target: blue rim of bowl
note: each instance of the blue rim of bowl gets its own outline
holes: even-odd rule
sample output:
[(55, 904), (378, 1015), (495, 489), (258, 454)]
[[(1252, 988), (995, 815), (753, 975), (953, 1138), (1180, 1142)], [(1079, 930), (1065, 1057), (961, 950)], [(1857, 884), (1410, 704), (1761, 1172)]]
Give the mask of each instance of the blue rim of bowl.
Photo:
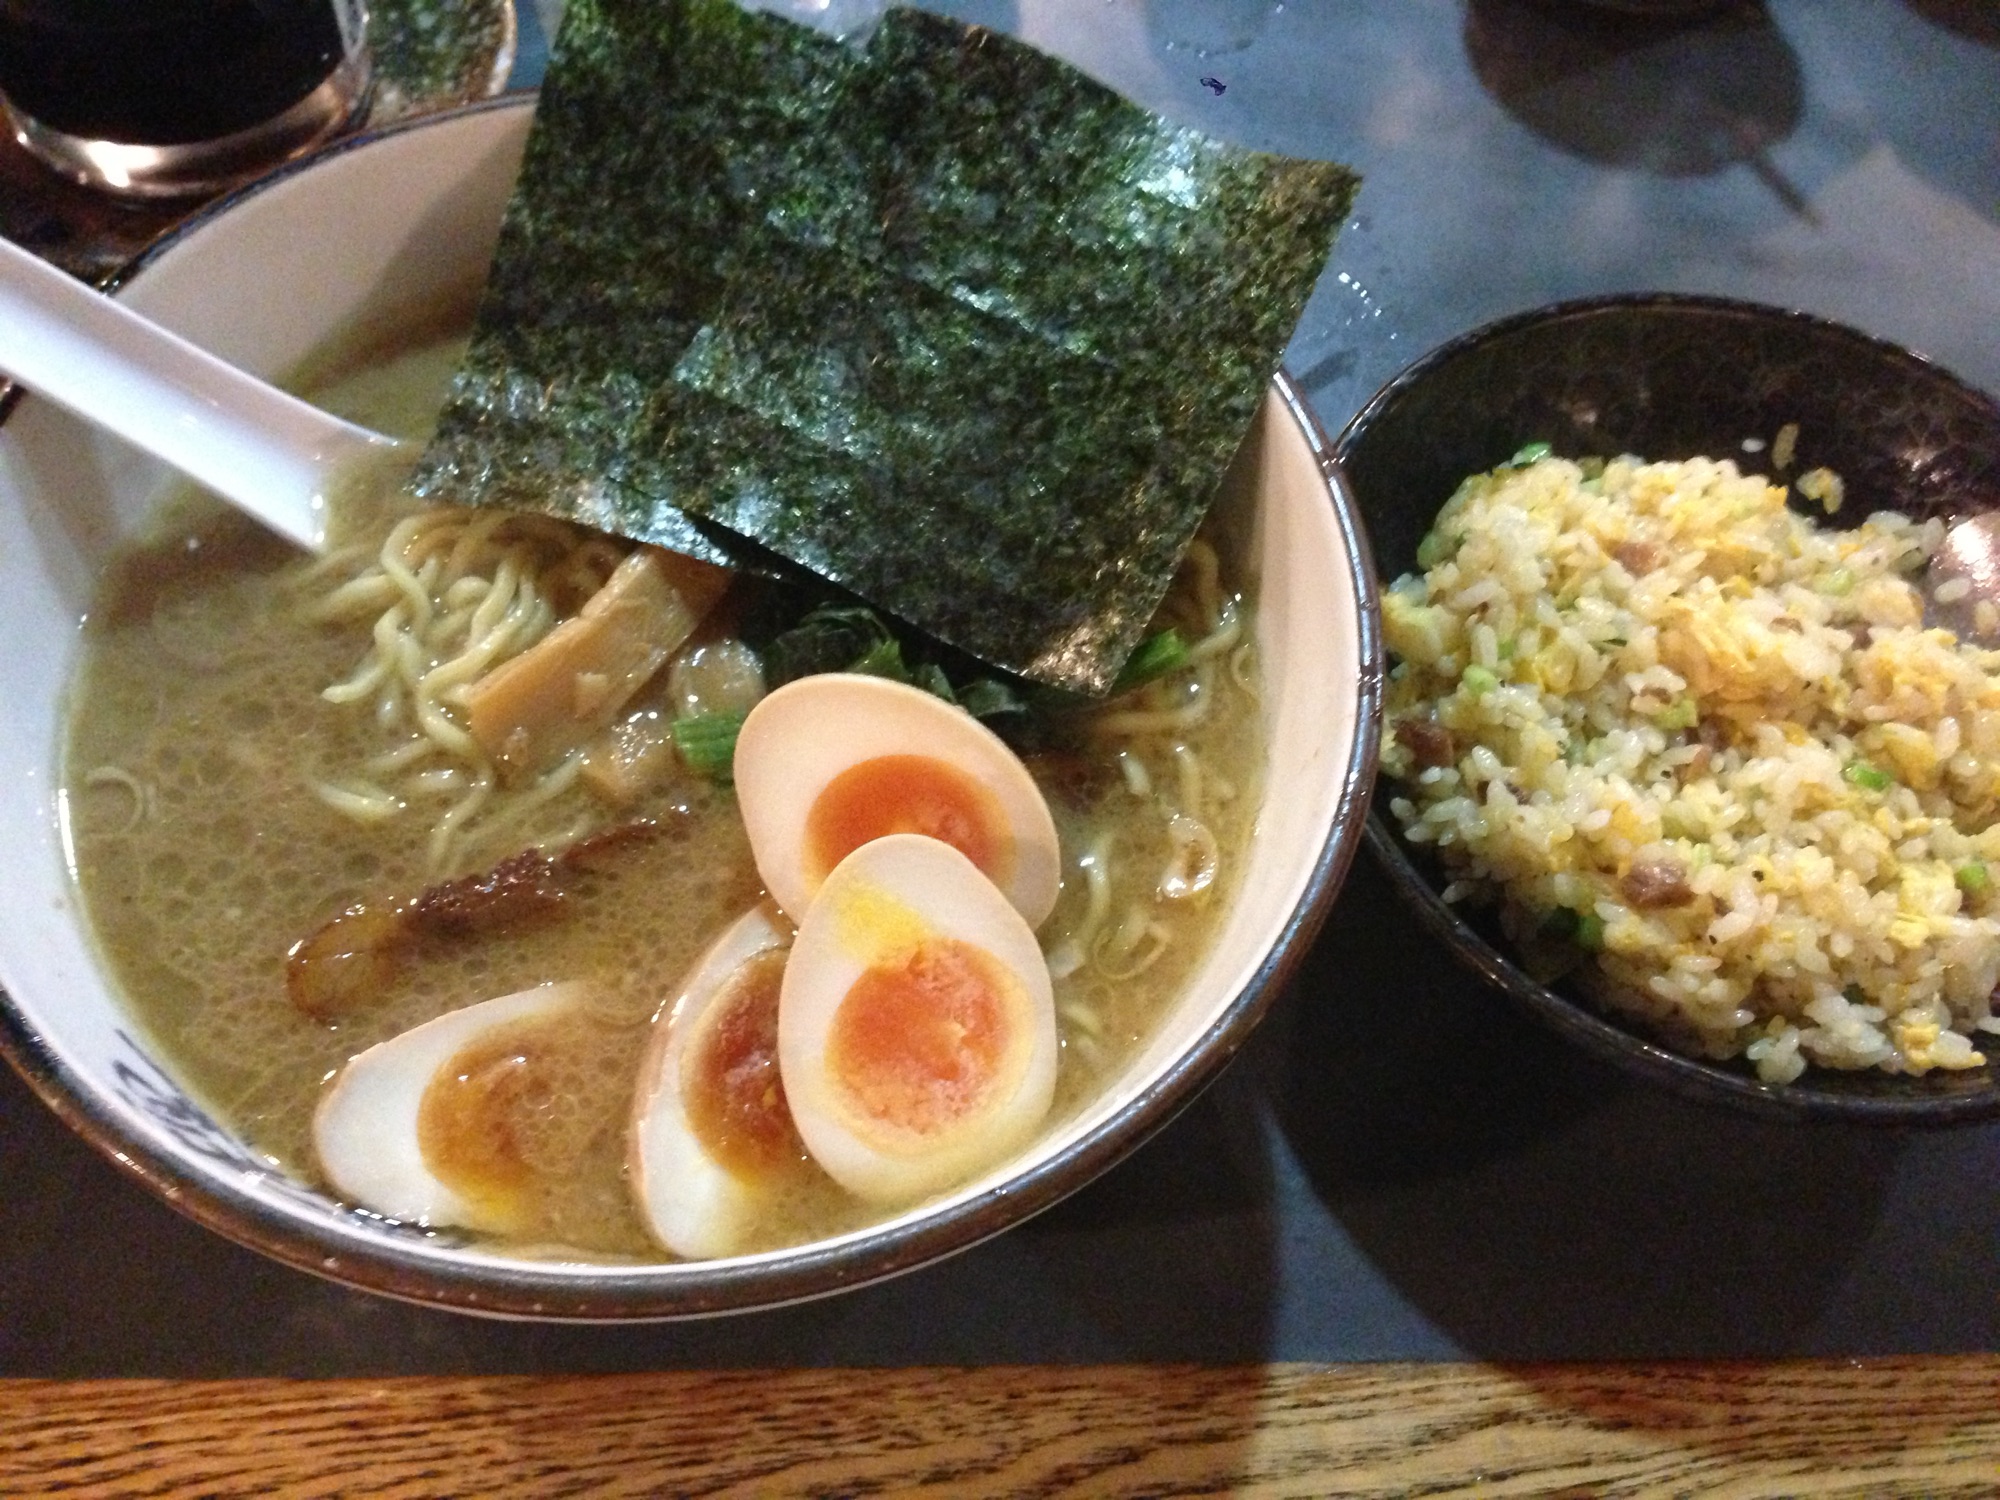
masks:
[[(437, 1258), (412, 1256), (375, 1236), (335, 1238), (249, 1193), (187, 1171), (169, 1154), (128, 1135), (0, 992), (0, 1052), (49, 1108), (98, 1152), (180, 1212), (227, 1239), (324, 1279), (423, 1305), (504, 1317), (611, 1322), (683, 1319), (775, 1308), (890, 1279), (966, 1250), (1054, 1205), (1104, 1172), (1166, 1126), (1241, 1048), (1318, 933), (1359, 845), (1377, 772), (1384, 666), (1375, 567), (1352, 497), (1334, 463), (1327, 434), (1289, 373), (1279, 370), (1272, 387), (1309, 446), (1346, 552), (1360, 649), (1354, 735), (1329, 832), (1277, 941), (1237, 996), (1198, 1039), (1144, 1090), (1074, 1143), (986, 1193), (909, 1224), (801, 1247), (775, 1262), (675, 1262), (541, 1270), (526, 1261), (456, 1266)], [(533, 93), (518, 92), (356, 134), (297, 161), (205, 208), (165, 235), (109, 285), (122, 287), (167, 249), (219, 214), (321, 161), (382, 139), (485, 111), (527, 107)]]
[[(1880, 1098), (1769, 1085), (1717, 1063), (1682, 1054), (1604, 1017), (1584, 1002), (1567, 998), (1529, 975), (1443, 903), (1437, 889), (1411, 857), (1384, 801), (1376, 801), (1367, 819), (1366, 840), (1379, 866), (1428, 928), (1464, 963), (1537, 1019), (1605, 1061), (1626, 1068), (1682, 1097), (1719, 1103), (1770, 1121), (1862, 1124), (1923, 1129), (1974, 1124), (2000, 1117), (2000, 1078), (1985, 1090), (1930, 1098)], [(1476, 347), (1520, 330), (1609, 312), (1651, 309), (1683, 309), (1770, 323), (1790, 323), (1879, 356), (1898, 367), (1955, 387), (1992, 411), (2000, 427), (2000, 402), (1925, 356), (1888, 340), (1817, 314), (1748, 300), (1695, 294), (1648, 292), (1607, 295), (1560, 302), (1508, 315), (1456, 336), (1417, 359), (1385, 383), (1343, 428), (1332, 450), (1338, 465), (1377, 416), (1411, 385)]]

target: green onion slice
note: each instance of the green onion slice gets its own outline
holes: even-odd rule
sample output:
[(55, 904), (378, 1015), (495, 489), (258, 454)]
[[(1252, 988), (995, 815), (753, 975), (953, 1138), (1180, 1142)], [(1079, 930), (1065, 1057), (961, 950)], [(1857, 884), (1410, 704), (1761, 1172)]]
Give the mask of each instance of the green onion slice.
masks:
[(1135, 649), (1111, 688), (1114, 694), (1128, 691), (1184, 666), (1189, 658), (1188, 646), (1177, 629), (1169, 627), (1147, 638)]
[(1870, 791), (1881, 792), (1889, 790), (1895, 783), (1894, 778), (1888, 773), (1864, 761), (1857, 761), (1844, 768), (1842, 775), (1849, 783)]
[(695, 772), (725, 783), (732, 781), (733, 757), (738, 735), (746, 715), (741, 712), (712, 712), (675, 719), (669, 729), (682, 759)]

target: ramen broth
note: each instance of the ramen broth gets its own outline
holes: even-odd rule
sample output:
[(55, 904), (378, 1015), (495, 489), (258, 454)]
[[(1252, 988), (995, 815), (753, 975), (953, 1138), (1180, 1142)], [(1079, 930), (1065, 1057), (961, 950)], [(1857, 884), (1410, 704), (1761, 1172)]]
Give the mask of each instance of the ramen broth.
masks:
[[(272, 1163), (317, 1181), (309, 1130), (323, 1083), (353, 1054), (452, 1009), (549, 982), (589, 980), (589, 1006), (542, 1039), (549, 1054), (509, 1107), (526, 1114), (515, 1145), (530, 1164), (556, 1164), (536, 1234), (514, 1252), (659, 1259), (624, 1182), (627, 1114), (649, 1027), (698, 953), (760, 894), (732, 790), (681, 770), (632, 807), (608, 808), (580, 783), (457, 850), (451, 876), (482, 870), (529, 846), (558, 851), (586, 832), (642, 818), (658, 828), (577, 875), (559, 917), (473, 938), (434, 934), (417, 941), (379, 997), (327, 1022), (305, 1016), (286, 999), (286, 950), (351, 905), (410, 897), (437, 882), (423, 809), (375, 824), (354, 821), (311, 792), (314, 781), (337, 780), (382, 747), (370, 714), (321, 699), (368, 645), (367, 627), (312, 624), (306, 607), (341, 580), (211, 499), (189, 491), (171, 499), (144, 541), (119, 558), (86, 625), (86, 650), (73, 690), (62, 782), (81, 896), (105, 962), (143, 1027), (187, 1087)], [(1053, 968), (1062, 1049), (1053, 1122), (1074, 1111), (1127, 1059), (1202, 956), (1229, 898), (1259, 799), (1263, 754), (1250, 647), (1233, 643), (1208, 673), (1206, 713), (1189, 715), (1198, 690), (1168, 684), (1099, 712), (1142, 715), (1136, 732), (1087, 736), (1086, 748), (1024, 757), (1052, 806), (1064, 856), (1064, 896), (1039, 935)], [(414, 438), (437, 409), (460, 346), (447, 342), (365, 368), (319, 389), (318, 403), (366, 425)], [(815, 1171), (802, 1172), (759, 1236), (772, 1247), (835, 1233), (878, 1216)], [(1183, 815), (1194, 802), (1218, 852), (1208, 885), (1190, 884)], [(342, 529), (384, 535), (394, 515), (344, 517)], [(1178, 877), (1182, 900), (1153, 892)]]

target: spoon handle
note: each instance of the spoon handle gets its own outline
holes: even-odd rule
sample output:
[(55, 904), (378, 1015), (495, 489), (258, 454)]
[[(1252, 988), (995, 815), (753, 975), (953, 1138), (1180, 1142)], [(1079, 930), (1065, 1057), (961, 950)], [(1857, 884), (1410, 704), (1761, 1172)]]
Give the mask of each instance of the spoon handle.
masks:
[(0, 372), (168, 463), (302, 546), (316, 550), (323, 544), (327, 495), (348, 474), (393, 460), (407, 445), (333, 417), (236, 368), (0, 238)]

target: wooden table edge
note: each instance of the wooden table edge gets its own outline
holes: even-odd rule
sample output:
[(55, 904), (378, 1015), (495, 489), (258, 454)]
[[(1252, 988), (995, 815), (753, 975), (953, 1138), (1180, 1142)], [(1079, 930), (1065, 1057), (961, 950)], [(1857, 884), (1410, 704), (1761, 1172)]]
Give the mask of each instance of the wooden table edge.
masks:
[(845, 1495), (1475, 1494), (1990, 1495), (2000, 1490), (2000, 1354), (1835, 1361), (1535, 1365), (1429, 1364), (828, 1369), (346, 1379), (0, 1381), (0, 1493), (267, 1495), (271, 1493)]

